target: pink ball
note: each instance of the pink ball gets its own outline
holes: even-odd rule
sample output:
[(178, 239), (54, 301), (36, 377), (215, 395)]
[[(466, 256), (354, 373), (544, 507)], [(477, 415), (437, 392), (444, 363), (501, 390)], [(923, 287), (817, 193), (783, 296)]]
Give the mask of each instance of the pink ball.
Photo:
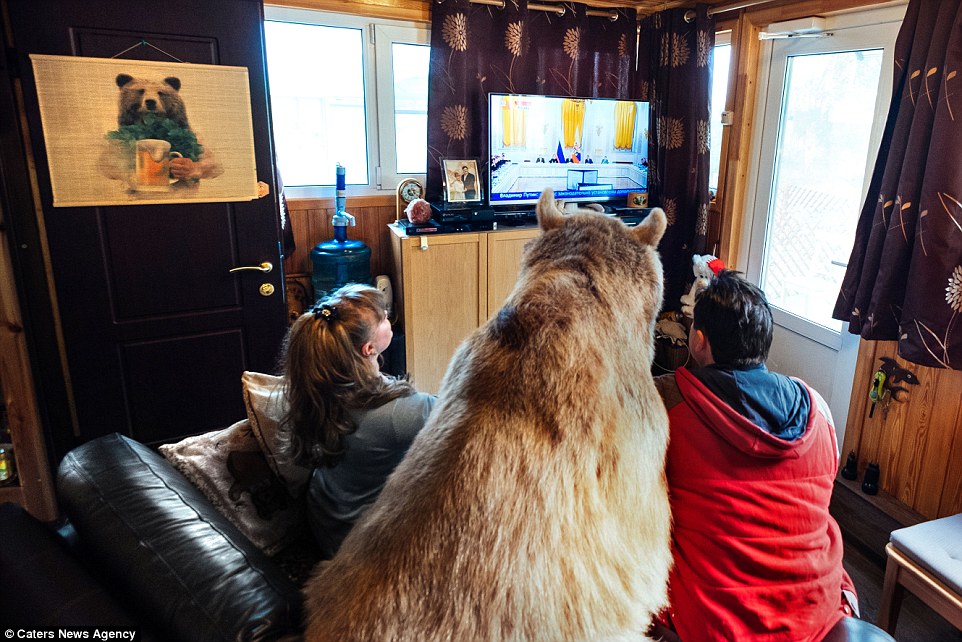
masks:
[(431, 219), (432, 213), (430, 204), (425, 199), (416, 199), (409, 204), (405, 210), (405, 212), (410, 222), (416, 225), (423, 225), (428, 223)]

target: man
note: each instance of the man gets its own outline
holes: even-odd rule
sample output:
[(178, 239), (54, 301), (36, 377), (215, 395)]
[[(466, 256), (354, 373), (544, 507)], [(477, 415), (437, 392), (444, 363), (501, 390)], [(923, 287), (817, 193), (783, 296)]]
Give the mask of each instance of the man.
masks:
[(476, 183), (476, 177), (465, 164), (462, 168), (462, 173), (460, 178), (464, 186), (464, 196), (465, 200), (477, 200)]
[(858, 608), (853, 585), (842, 565), (843, 545), (838, 526), (828, 511), (838, 460), (838, 450), (832, 418), (823, 399), (801, 381), (768, 371), (765, 364), (774, 333), (771, 311), (763, 293), (734, 272), (722, 270), (696, 298), (688, 344), (694, 361), (701, 367), (655, 378), (669, 413), (670, 437), (666, 466), (673, 518), (672, 548), (674, 563), (669, 585), (670, 605), (656, 631), (673, 640), (672, 631), (684, 642), (771, 640), (819, 641), (840, 618)]

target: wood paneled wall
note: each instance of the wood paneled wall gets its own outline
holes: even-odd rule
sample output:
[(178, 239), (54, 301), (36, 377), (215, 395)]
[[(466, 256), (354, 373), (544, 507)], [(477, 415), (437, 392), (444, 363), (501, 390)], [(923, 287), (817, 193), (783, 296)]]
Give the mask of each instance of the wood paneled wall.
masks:
[[(309, 282), (313, 267), (310, 258), (310, 252), (318, 243), (332, 239), (334, 235), (331, 222), (334, 211), (334, 198), (322, 199), (293, 199), (288, 202), (291, 227), (294, 234), (296, 249), (283, 263), (287, 277)], [(356, 227), (348, 227), (348, 238), (363, 241), (371, 248), (371, 277), (381, 274), (388, 274), (395, 282), (394, 269), (391, 257), (390, 235), (387, 225), (395, 220), (395, 197), (391, 195), (347, 198), (346, 210), (356, 218)]]
[[(842, 453), (843, 463), (850, 451), (856, 451), (859, 461), (859, 481), (863, 476), (868, 462), (879, 462), (881, 471), (880, 488), (927, 518), (937, 518), (962, 512), (962, 379), (962, 371), (929, 368), (910, 363), (898, 358), (896, 341), (880, 342), (861, 340), (851, 402)], [(880, 403), (870, 418), (871, 405), (868, 395), (875, 371), (882, 365), (881, 357), (894, 357), (901, 366), (914, 373), (919, 379), (919, 385), (895, 384), (909, 389), (904, 402), (890, 401), (887, 414)]]

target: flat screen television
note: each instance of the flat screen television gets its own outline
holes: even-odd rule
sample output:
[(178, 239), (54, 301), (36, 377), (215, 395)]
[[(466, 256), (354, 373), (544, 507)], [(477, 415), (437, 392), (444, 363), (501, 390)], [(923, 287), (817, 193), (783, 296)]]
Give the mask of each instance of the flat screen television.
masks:
[(551, 96), (491, 93), (488, 101), (490, 170), (488, 174), (489, 202), (494, 209), (520, 209), (535, 203), (545, 188), (553, 188), (556, 198), (572, 202), (624, 202), (629, 192), (648, 190), (649, 106), (647, 102), (597, 98), (571, 98)]

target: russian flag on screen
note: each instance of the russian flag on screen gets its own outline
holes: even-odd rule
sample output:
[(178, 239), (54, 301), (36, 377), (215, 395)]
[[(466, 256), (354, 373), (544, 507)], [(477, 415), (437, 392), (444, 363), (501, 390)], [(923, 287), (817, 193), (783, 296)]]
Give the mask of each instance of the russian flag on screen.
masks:
[(557, 159), (559, 163), (567, 163), (566, 159), (564, 155), (563, 148), (561, 142), (559, 141), (556, 154)]

